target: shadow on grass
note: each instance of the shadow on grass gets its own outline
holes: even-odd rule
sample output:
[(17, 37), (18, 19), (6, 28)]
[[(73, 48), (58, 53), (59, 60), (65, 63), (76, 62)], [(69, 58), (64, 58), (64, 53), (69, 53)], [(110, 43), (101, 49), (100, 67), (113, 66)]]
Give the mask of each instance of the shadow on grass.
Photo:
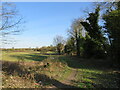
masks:
[[(83, 77), (84, 77), (85, 81), (82, 82), (84, 83), (78, 82), (77, 82), (80, 86), (80, 84), (83, 85), (86, 83), (87, 83), (89, 84), (91, 80), (95, 82), (99, 82), (97, 84), (91, 83), (91, 85), (92, 85), (96, 88), (119, 88), (120, 79), (119, 78), (120, 72), (117, 70), (110, 67), (109, 61), (100, 59), (84, 59), (75, 57), (67, 56), (59, 56), (58, 58), (61, 62), (65, 62), (68, 66), (76, 69), (81, 69), (81, 71), (78, 71), (80, 75), (78, 76), (81, 76), (81, 72)], [(108, 73), (110, 69), (113, 70), (109, 73)], [(112, 72), (115, 71), (117, 72)], [(96, 71), (93, 71), (94, 70)], [(88, 82), (87, 81), (88, 79)]]
[(41, 61), (47, 58), (49, 56), (46, 56), (38, 54), (21, 54), (19, 55), (11, 55), (11, 57), (17, 58), (19, 60), (25, 60), (25, 59), (33, 61)]
[(98, 82), (100, 82), (100, 84), (98, 85), (95, 86), (100, 86), (98, 87), (103, 86), (105, 88), (120, 88), (119, 82), (120, 84), (120, 78), (119, 80), (120, 73), (114, 72), (116, 73), (111, 73), (97, 74), (90, 74), (93, 75), (98, 78)]
[(47, 52), (49, 53), (45, 52), (41, 52), (37, 53), (33, 53), (33, 54), (37, 54), (48, 55), (54, 56), (55, 55), (59, 55), (59, 54), (55, 52), (51, 53)]
[[(119, 78), (119, 73), (99, 73), (91, 72), (87, 72), (87, 75), (83, 75), (85, 76), (83, 80), (82, 79), (82, 83), (86, 84), (84, 83), (86, 83), (90, 84), (96, 88), (120, 88), (119, 83), (120, 79)], [(89, 75), (91, 76), (86, 76)], [(80, 81), (79, 84), (81, 83)], [(94, 82), (96, 83), (93, 83)]]
[(39, 81), (43, 82), (43, 86), (44, 85), (47, 83), (51, 84), (58, 88), (77, 88), (77, 87), (69, 85), (59, 82), (59, 81), (52, 78), (50, 78), (46, 75), (42, 74), (35, 74), (35, 79), (37, 83), (39, 83)]
[(110, 65), (108, 60), (96, 59), (85, 59), (79, 58), (72, 56), (60, 56), (58, 57), (59, 61), (64, 62), (70, 67), (78, 69), (80, 68), (83, 69), (92, 69), (101, 70), (106, 69), (110, 69)]

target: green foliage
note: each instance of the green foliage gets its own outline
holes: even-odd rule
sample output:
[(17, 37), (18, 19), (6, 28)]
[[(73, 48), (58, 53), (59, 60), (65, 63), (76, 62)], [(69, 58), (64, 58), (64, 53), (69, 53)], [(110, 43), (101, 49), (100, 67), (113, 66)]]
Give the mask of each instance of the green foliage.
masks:
[(111, 56), (110, 54), (112, 61), (113, 59), (113, 63), (118, 64), (120, 56), (120, 2), (119, 2), (115, 5), (117, 5), (117, 9), (116, 10), (108, 11), (106, 13), (103, 17), (103, 18), (105, 22), (104, 27), (105, 25), (105, 29), (106, 29), (110, 39), (111, 44), (110, 47)]
[(61, 55), (63, 53), (64, 49), (64, 44), (65, 42), (62, 36), (56, 36), (54, 39), (54, 43), (56, 47), (56, 49), (59, 55)]
[(70, 54), (74, 52), (75, 52), (75, 42), (74, 38), (70, 37), (72, 38), (68, 39), (66, 44), (64, 50), (65, 53)]
[(48, 46), (44, 47), (46, 46), (43, 47), (34, 49), (34, 51), (41, 51), (39, 52), (45, 53), (49, 51), (51, 51), (55, 52), (56, 48), (55, 46), (49, 45), (51, 46)]
[(84, 45), (83, 44), (84, 50), (84, 56), (89, 57), (93, 57), (97, 58), (97, 57), (99, 58), (102, 57), (100, 58), (104, 57), (105, 51), (105, 46), (104, 48), (105, 44), (105, 38), (104, 38), (102, 33), (101, 28), (98, 24), (99, 16), (100, 7), (98, 7), (94, 10), (96, 11), (92, 13), (89, 13), (89, 17), (85, 20), (88, 20), (80, 23), (85, 27), (85, 28), (88, 33), (88, 35), (86, 35), (86, 39)]
[[(83, 33), (82, 32), (84, 29), (81, 23), (80, 23), (82, 20), (81, 19), (76, 19), (72, 23), (70, 30), (68, 31), (69, 32), (69, 35), (71, 39), (73, 39), (74, 40), (74, 42), (73, 41), (71, 41), (72, 45), (70, 45), (70, 47), (69, 46), (66, 47), (71, 48), (71, 50), (70, 51), (75, 51), (77, 55), (77, 56), (80, 56), (81, 53), (81, 48), (80, 47), (82, 47), (82, 43), (83, 43), (84, 39), (83, 39), (83, 35), (82, 35)], [(69, 42), (70, 42), (70, 41)], [(69, 45), (69, 44), (68, 44)], [(73, 48), (74, 47), (74, 48)]]
[(98, 24), (99, 16), (99, 11), (100, 11), (99, 7), (97, 7), (94, 13), (89, 13), (89, 17), (85, 20), (88, 20), (88, 23), (87, 21), (85, 22), (81, 22), (81, 23), (85, 28), (87, 31), (88, 32), (89, 32), (90, 37), (94, 39), (99, 40), (102, 38), (101, 31), (100, 32), (101, 28)]
[(59, 55), (61, 55), (63, 50), (62, 50), (64, 46), (62, 43), (58, 43), (56, 47)]
[(101, 47), (101, 43), (97, 41), (90, 39), (86, 39), (84, 45), (83, 44), (84, 52), (84, 57), (89, 58), (91, 58), (91, 56), (94, 58), (101, 58), (105, 57), (104, 49)]

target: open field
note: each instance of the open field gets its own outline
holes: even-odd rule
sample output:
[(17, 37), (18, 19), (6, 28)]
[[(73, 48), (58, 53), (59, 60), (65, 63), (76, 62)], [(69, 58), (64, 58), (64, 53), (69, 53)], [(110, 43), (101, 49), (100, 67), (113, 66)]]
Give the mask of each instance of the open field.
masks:
[(49, 88), (119, 88), (119, 80), (118, 76), (120, 73), (119, 71), (111, 68), (109, 67), (111, 66), (107, 65), (108, 61), (99, 59), (100, 60), (90, 59), (84, 59), (71, 56), (59, 55), (52, 55), (52, 53), (40, 54), (40, 52), (33, 51), (27, 52), (11, 52), (13, 51), (6, 52), (4, 51), (2, 55), (2, 62), (3, 76), (2, 81), (3, 79), (2, 86), (4, 88), (40, 88), (44, 87)]
[(2, 65), (2, 69), (0, 74), (0, 78), (2, 78), (2, 84), (0, 88), (4, 89), (9, 88), (31, 88), (29, 89), (38, 88), (55, 88), (59, 89), (64, 88), (108, 88), (120, 88), (120, 64), (119, 66), (120, 58), (120, 0), (111, 0), (107, 2), (103, 0), (104, 2), (94, 0), (91, 2), (87, 1), (78, 2), (81, 0), (77, 0), (77, 2), (71, 2), (71, 0), (66, 0), (65, 2), (61, 1), (47, 2), (41, 2), (34, 3), (28, 1), (22, 2), (9, 2), (3, 0), (2, 4), (0, 5), (1, 9), (0, 8), (1, 13), (0, 16), (2, 17), (0, 21), (0, 54), (1, 57), (0, 62), (0, 68)]

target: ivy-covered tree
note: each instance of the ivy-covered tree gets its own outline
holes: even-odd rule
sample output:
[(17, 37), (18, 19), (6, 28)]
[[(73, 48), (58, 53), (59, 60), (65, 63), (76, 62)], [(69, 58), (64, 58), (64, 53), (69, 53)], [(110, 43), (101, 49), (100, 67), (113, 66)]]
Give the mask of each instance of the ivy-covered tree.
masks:
[(95, 10), (95, 12), (89, 13), (89, 15), (87, 19), (86, 20), (86, 21), (80, 23), (85, 27), (85, 28), (88, 33), (89, 37), (88, 39), (87, 37), (84, 45), (85, 50), (84, 50), (87, 55), (85, 56), (92, 57), (99, 57), (99, 58), (104, 56), (105, 54), (105, 38), (102, 33), (102, 28), (103, 27), (99, 26), (98, 21), (99, 23), (99, 17), (100, 7), (98, 6)]

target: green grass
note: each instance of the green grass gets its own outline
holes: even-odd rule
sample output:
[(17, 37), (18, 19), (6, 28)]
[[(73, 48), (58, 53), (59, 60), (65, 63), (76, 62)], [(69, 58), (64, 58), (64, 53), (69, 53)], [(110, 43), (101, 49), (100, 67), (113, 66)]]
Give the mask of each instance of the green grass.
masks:
[(92, 88), (96, 87), (97, 88), (101, 87), (106, 88), (116, 88), (114, 87), (118, 88), (119, 83), (118, 85), (119, 80), (118, 77), (119, 73), (113, 73), (114, 71), (115, 70), (110, 67), (109, 68), (109, 64), (107, 60), (101, 60), (97, 59), (99, 60), (91, 59), (83, 59), (74, 57), (64, 56), (60, 56), (59, 59), (62, 62), (67, 63), (67, 64), (69, 68), (73, 68), (77, 70), (77, 74), (75, 78), (77, 78), (73, 81), (74, 83), (74, 85), (81, 88)]
[[(90, 72), (92, 71), (88, 72), (87, 73), (88, 69), (87, 71), (83, 71), (82, 74), (82, 75), (80, 73), (77, 75), (77, 80), (81, 80), (80, 81), (78, 84), (78, 85), (82, 83), (80, 82), (84, 83), (88, 83), (91, 84), (91, 87), (96, 87), (100, 88), (98, 87), (109, 88), (113, 88), (118, 87), (118, 83), (113, 83), (119, 80), (114, 78), (118, 77), (115, 75), (118, 75), (114, 73), (110, 75), (108, 72), (104, 72), (103, 70), (101, 74), (101, 71), (100, 71), (94, 72), (96, 71), (92, 72), (94, 71)], [(81, 77), (79, 77), (80, 75), (81, 75)]]
[(17, 61), (21, 60), (26, 61), (41, 61), (47, 58), (49, 56), (47, 55), (41, 55), (40, 52), (36, 52), (32, 51), (34, 52), (2, 52), (2, 60), (9, 61)]
[[(19, 74), (13, 74), (13, 76), (12, 77), (19, 81), (15, 83), (15, 81), (9, 78), (11, 76), (7, 74), (9, 72), (11, 72), (12, 67), (11, 69), (11, 65), (9, 68), (9, 64), (5, 66), (3, 65), (4, 68), (6, 68), (3, 75), (3, 81), (4, 87), (9, 87), (9, 85), (12, 87), (28, 87), (30, 86), (26, 83), (30, 82), (31, 87), (38, 87), (40, 88), (42, 86), (35, 86), (34, 83), (36, 83), (36, 79), (34, 78), (32, 79), (28, 77), (30, 76), (34, 77), (36, 75), (47, 75), (44, 77), (49, 78), (45, 81), (44, 82), (44, 86), (50, 86), (53, 81), (54, 81), (60, 84), (69, 77), (73, 70), (77, 71), (76, 72), (74, 80), (71, 80), (71, 85), (76, 87), (83, 88), (97, 88), (101, 87), (106, 88), (118, 88), (118, 84), (119, 80), (118, 75), (120, 73), (113, 72), (116, 71), (109, 67), (108, 62), (107, 60), (102, 60), (88, 59), (84, 59), (75, 57), (60, 55), (52, 55), (53, 52), (47, 52), (47, 54), (40, 54), (40, 52), (30, 51), (32, 52), (2, 52), (2, 60), (9, 61), (13, 61), (17, 62), (17, 61), (22, 60), (26, 63), (22, 64), (22, 66), (18, 67), (16, 62), (16, 64), (14, 64), (15, 69), (15, 73), (21, 73), (18, 71), (24, 70), (22, 71), (23, 76), (21, 77), (20, 78)], [(42, 65), (47, 65), (45, 64), (48, 63), (50, 64), (47, 68), (43, 68), (43, 66)], [(27, 77), (27, 79), (24, 79), (24, 77)], [(14, 82), (14, 85), (12, 83), (10, 82)], [(24, 84), (23, 81), (26, 81)], [(41, 66), (41, 63), (44, 63), (42, 64)], [(28, 73), (30, 74), (25, 74)], [(8, 79), (7, 81), (5, 80)], [(14, 73), (13, 71), (12, 73)]]

